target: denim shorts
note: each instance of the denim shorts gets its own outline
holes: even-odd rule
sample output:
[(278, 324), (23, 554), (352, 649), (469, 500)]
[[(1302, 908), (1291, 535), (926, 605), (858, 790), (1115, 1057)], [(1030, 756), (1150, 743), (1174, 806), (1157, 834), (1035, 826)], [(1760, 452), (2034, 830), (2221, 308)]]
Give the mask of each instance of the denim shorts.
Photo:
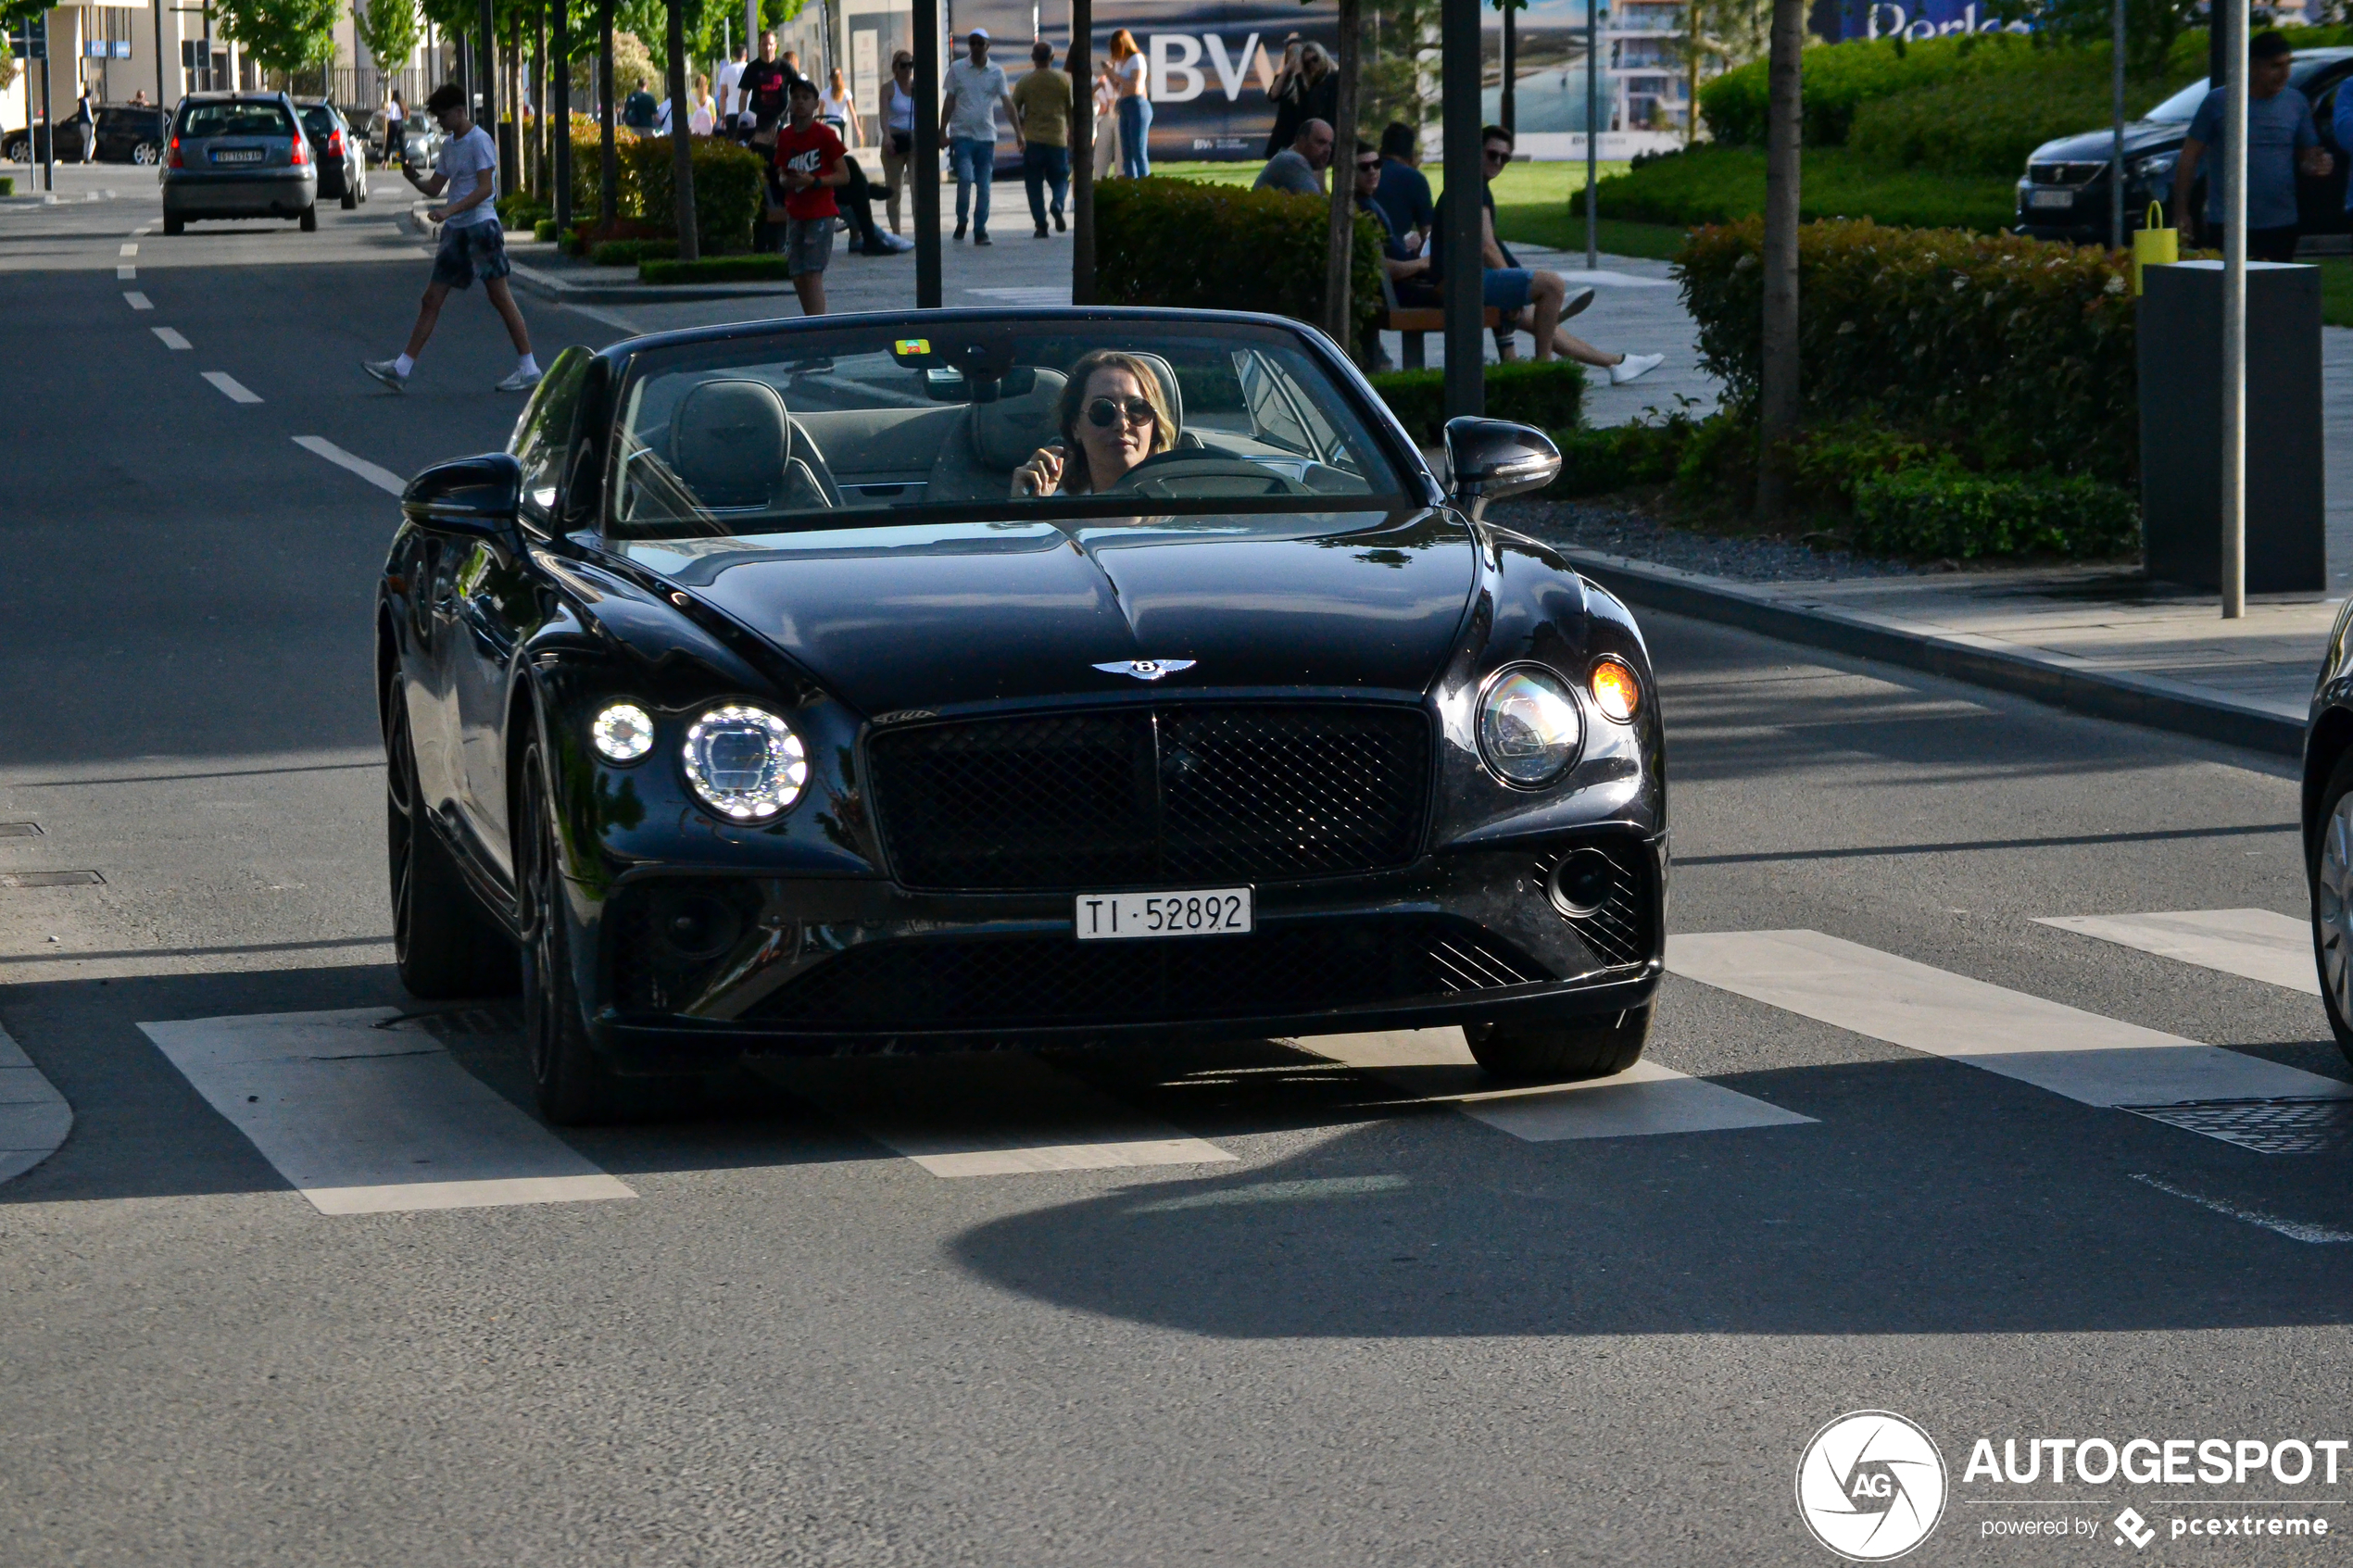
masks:
[(1496, 269), (1485, 270), (1483, 277), (1483, 305), (1505, 315), (1514, 314), (1527, 307), (1531, 298), (1532, 276), (1530, 270), (1523, 269)]
[(796, 277), (812, 272), (821, 273), (827, 269), (833, 248), (837, 217), (829, 215), (822, 218), (811, 219), (788, 218), (786, 221), (786, 248), (788, 276)]
[(469, 225), (443, 227), (432, 273), (433, 281), (459, 290), (468, 288), (477, 277), (485, 282), (507, 277), (511, 270), (504, 248), (502, 225), (495, 220)]

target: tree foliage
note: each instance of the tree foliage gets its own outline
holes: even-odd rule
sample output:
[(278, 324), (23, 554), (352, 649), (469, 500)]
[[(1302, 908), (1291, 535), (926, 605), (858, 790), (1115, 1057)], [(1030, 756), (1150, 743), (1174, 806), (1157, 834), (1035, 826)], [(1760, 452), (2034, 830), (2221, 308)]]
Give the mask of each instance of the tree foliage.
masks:
[(422, 31), (414, 0), (353, 0), (352, 13), (356, 36), (381, 69), (399, 69), (408, 63), (416, 46)]
[(341, 8), (340, 0), (217, 0), (215, 12), (225, 19), (223, 31), (266, 69), (289, 73), (333, 56), (333, 28)]
[[(2023, 21), (2032, 25), (2037, 44), (2103, 43), (2111, 37), (2113, 0), (1989, 0), (1989, 14), (2004, 21)], [(2163, 68), (2177, 39), (2208, 10), (2206, 0), (2124, 0), (2127, 69), (2134, 75), (2150, 76)]]

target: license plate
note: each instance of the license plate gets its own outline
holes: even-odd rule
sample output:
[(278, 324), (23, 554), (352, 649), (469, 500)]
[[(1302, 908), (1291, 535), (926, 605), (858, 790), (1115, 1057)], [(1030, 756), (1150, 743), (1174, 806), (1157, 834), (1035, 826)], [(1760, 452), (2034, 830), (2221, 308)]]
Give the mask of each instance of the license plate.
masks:
[(1075, 912), (1076, 933), (1079, 940), (1133, 939), (1246, 934), (1252, 930), (1252, 895), (1250, 886), (1149, 893), (1078, 894)]
[(2073, 193), (2067, 191), (2036, 190), (2031, 193), (2029, 205), (2035, 208), (2068, 208), (2072, 207), (2074, 202)]
[(212, 161), (216, 163), (260, 163), (266, 155), (260, 150), (233, 150), (217, 152), (212, 155)]

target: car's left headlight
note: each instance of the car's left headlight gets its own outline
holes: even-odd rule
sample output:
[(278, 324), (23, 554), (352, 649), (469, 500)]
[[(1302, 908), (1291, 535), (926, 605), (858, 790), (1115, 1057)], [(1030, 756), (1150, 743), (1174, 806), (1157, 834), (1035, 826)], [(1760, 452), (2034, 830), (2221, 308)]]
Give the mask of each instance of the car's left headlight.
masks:
[(736, 822), (755, 822), (772, 818), (790, 808), (801, 795), (809, 771), (806, 750), (800, 738), (783, 719), (756, 707), (731, 705), (710, 709), (688, 728), (683, 750), (685, 771), (697, 795), (714, 810)]
[(1508, 784), (1524, 788), (1540, 788), (1555, 781), (1575, 762), (1582, 745), (1583, 713), (1568, 684), (1550, 669), (1534, 665), (1516, 665), (1497, 672), (1483, 687), (1479, 699), (1477, 734), (1480, 753), (1490, 768)]
[(2126, 166), (2129, 183), (2150, 184), (2171, 180), (2178, 165), (2179, 150), (2171, 150), (2130, 160)]

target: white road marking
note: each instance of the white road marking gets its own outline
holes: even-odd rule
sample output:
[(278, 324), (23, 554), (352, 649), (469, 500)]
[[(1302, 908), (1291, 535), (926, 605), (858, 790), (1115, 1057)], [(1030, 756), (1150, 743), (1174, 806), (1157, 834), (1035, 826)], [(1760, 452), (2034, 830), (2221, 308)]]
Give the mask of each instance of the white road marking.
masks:
[(141, 1023), (140, 1027), (214, 1109), (244, 1133), (269, 1161), (323, 1214), (343, 1215), (635, 1198), (634, 1190), (598, 1168), (465, 1070), (420, 1024), (389, 1024), (402, 1015), (388, 1008)]
[(1953, 973), (1817, 932), (1797, 930), (1672, 936), (1667, 945), (1667, 967), (1675, 973), (1869, 1037), (1996, 1073), (2093, 1107), (2145, 1106), (2196, 1100), (2353, 1098), (2351, 1084), (2089, 1012)]
[(119, 281), (132, 281), (136, 279), (137, 271), (135, 265), (119, 265), (116, 270), (116, 276)]
[(134, 243), (124, 243), (119, 248), (119, 255), (124, 257), (137, 257), (140, 247)]
[(157, 232), (159, 224), (155, 222), (149, 222), (139, 226), (131, 231), (132, 237), (137, 238), (152, 234)]
[(1718, 1131), (1807, 1123), (1815, 1120), (1647, 1060), (1612, 1077), (1571, 1084), (1500, 1087), (1477, 1066), (1458, 1028), (1443, 1028), (1302, 1038), (1301, 1048), (1355, 1068), (1421, 1099), (1453, 1101), (1463, 1113), (1526, 1141), (1540, 1142)]
[(167, 347), (176, 351), (190, 350), (193, 346), (189, 340), (173, 328), (158, 326), (151, 330)]
[(2105, 916), (2040, 918), (2037, 923), (2080, 934), (2187, 963), (2245, 977), (2316, 997), (2321, 995), (2310, 928), (2308, 922), (2266, 909), (2243, 909)]
[(212, 370), (204, 372), (202, 377), (233, 401), (241, 404), (258, 404), (263, 400), (225, 371)]
[(71, 1130), (74, 1118), (69, 1105), (5, 1031), (0, 1029), (0, 1183), (31, 1170), (60, 1147)]
[(953, 1178), (1236, 1161), (1237, 1157), (1217, 1146), (1139, 1114), (1025, 1053), (1011, 1052), (910, 1061), (890, 1059), (768, 1062), (761, 1068), (765, 1074), (939, 1178)]
[(135, 311), (145, 311), (154, 309), (152, 302), (142, 291), (126, 291), (123, 295), (128, 307)]
[(292, 438), (295, 444), (359, 476), (379, 488), (396, 495), (402, 495), (408, 483), (395, 473), (343, 449), (322, 437), (314, 435), (298, 435)]
[(2209, 1210), (2256, 1225), (2296, 1241), (2316, 1244), (2353, 1243), (2353, 1234), (2276, 1217), (2201, 1195), (2145, 1173), (2130, 1173), (2132, 1179), (2185, 1199)]

